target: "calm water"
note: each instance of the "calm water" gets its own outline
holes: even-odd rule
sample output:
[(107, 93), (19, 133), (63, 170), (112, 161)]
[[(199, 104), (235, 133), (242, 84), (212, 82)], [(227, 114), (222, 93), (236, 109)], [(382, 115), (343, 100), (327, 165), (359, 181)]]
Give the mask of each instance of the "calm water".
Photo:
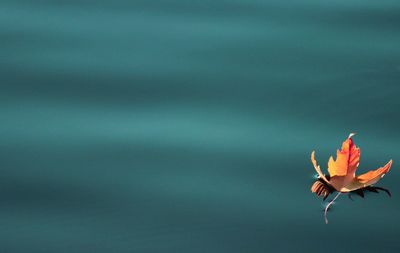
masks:
[[(232, 252), (399, 252), (400, 213), (400, 132), (400, 1), (337, 0), (333, 1), (308, 0), (296, 1), (239, 0), (105, 1), (28, 1), (2, 0), (0, 7), (0, 252), (97, 252), (177, 253)], [(351, 131), (358, 133), (354, 140), (362, 148), (361, 171), (374, 169), (393, 159), (392, 171), (378, 184), (390, 189), (394, 197), (371, 193), (364, 199), (342, 197), (329, 214), (330, 224), (324, 225), (321, 201), (309, 192), (314, 172), (310, 159), (311, 150), (316, 150), (317, 158), (322, 167)]]

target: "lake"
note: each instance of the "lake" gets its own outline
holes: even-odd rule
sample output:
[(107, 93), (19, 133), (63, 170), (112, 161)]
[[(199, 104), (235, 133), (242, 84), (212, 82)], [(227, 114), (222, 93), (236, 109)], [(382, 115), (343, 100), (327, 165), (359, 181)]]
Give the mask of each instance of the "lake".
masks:
[[(344, 0), (323, 1), (319, 0), (284, 1), (250, 0), (87, 1), (78, 0), (60, 1), (3, 0), (0, 4), (0, 204), (0, 252), (68, 252), (209, 253), (311, 252), (399, 252), (400, 213), (400, 132), (400, 1)], [(310, 192), (315, 172), (310, 159), (311, 152), (316, 149), (316, 157), (324, 172), (329, 158), (351, 132), (357, 132), (354, 141), (362, 150), (359, 173), (378, 168), (393, 158), (392, 170), (376, 185), (390, 189), (392, 195), (369, 193), (365, 198), (341, 196), (328, 214), (330, 224), (323, 223), (324, 202)]]

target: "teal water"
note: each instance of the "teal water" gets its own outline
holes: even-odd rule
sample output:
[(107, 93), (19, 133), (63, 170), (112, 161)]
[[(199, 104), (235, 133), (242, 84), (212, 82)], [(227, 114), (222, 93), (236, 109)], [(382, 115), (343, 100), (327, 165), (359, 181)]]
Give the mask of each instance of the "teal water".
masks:
[[(0, 8), (0, 252), (150, 252), (202, 252), (399, 252), (400, 213), (400, 148), (400, 99), (400, 1), (337, 0), (333, 1), (307, 0), (295, 1), (225, 0), (115, 1), (3, 1)], [(310, 193), (314, 172), (309, 155), (313, 149), (322, 168), (350, 132), (358, 132), (354, 139), (362, 150), (360, 172), (374, 169), (393, 159), (392, 171), (378, 184), (391, 190), (392, 199), (383, 194), (368, 194), (365, 199), (341, 197), (329, 214), (330, 224), (324, 224), (322, 201)]]

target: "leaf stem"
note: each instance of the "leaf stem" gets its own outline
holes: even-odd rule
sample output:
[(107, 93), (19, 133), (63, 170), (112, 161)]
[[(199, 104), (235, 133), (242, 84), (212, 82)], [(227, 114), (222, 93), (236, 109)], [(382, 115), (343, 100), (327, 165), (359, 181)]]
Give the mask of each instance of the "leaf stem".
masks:
[(327, 213), (327, 212), (329, 208), (334, 202), (341, 194), (341, 192), (338, 192), (338, 193), (334, 198), (333, 200), (329, 202), (327, 206), (325, 208), (324, 215), (325, 219), (325, 223), (328, 224)]

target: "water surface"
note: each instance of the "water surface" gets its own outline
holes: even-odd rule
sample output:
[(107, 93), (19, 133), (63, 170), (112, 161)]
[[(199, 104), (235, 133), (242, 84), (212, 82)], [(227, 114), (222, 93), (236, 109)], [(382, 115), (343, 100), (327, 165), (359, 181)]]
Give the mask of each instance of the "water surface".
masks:
[[(230, 252), (399, 252), (398, 240), (400, 219), (399, 215), (400, 113), (400, 1), (345, 0), (325, 1), (198, 0), (142, 1), (3, 1), (0, 5), (0, 201), (0, 252), (163, 252)], [(314, 150), (322, 167), (351, 131), (358, 133), (354, 139), (362, 149), (360, 172), (374, 169), (393, 159), (392, 171), (378, 184), (390, 189), (394, 197), (371, 193), (364, 200), (356, 197), (354, 202), (342, 196), (329, 214), (330, 224), (324, 225), (321, 200), (309, 193), (314, 173), (309, 154)]]

